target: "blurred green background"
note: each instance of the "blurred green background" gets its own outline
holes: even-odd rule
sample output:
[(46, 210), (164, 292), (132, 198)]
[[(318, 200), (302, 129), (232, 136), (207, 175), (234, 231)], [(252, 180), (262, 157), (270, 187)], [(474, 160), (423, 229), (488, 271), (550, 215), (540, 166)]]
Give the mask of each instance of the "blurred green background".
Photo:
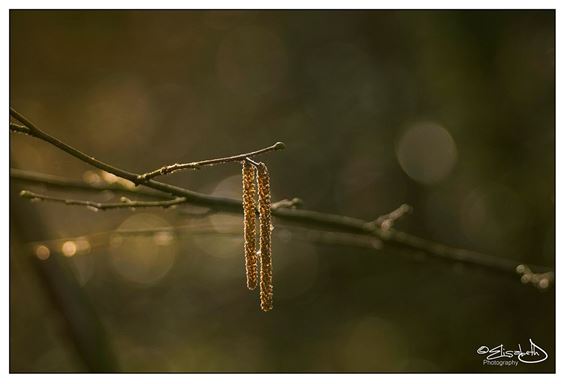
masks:
[[(284, 141), (288, 149), (261, 157), (270, 167), (274, 200), (297, 196), (305, 201), (306, 208), (372, 220), (406, 202), (414, 207), (414, 213), (397, 224), (397, 228), (431, 240), (529, 263), (554, 266), (555, 14), (551, 11), (10, 11), (10, 104), (42, 129), (104, 161), (139, 173), (167, 164), (236, 154)], [(291, 228), (274, 222), (274, 311), (261, 313), (256, 292), (245, 289), (241, 219), (238, 215), (193, 216), (180, 209), (100, 212), (54, 204), (31, 204), (16, 195), (22, 188), (64, 196), (116, 202), (120, 195), (108, 193), (93, 195), (56, 191), (11, 181), (10, 316), (10, 368), (11, 372), (110, 370), (130, 371), (245, 372), (489, 372), (554, 371), (555, 289), (541, 292), (510, 277), (464, 266), (441, 263), (416, 252), (311, 242)], [(34, 138), (11, 134), (11, 166), (98, 183), (116, 181)], [(206, 193), (240, 197), (240, 166), (232, 164), (162, 177), (163, 181)], [(551, 355), (545, 363), (505, 367), (485, 367), (476, 351), (480, 345), (527, 346), (530, 337)], [(181, 225), (179, 233), (131, 237), (116, 236), (107, 231)], [(32, 254), (39, 241), (51, 248), (50, 258), (42, 261)], [(83, 236), (64, 246), (65, 238)]]

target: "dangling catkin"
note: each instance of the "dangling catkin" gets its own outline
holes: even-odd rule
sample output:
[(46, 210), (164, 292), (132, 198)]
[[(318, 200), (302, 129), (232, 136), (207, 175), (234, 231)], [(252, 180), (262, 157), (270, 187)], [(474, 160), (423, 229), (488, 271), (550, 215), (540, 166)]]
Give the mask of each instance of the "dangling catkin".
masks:
[(271, 251), (271, 200), (269, 176), (267, 166), (263, 163), (259, 163), (257, 167), (258, 177), (259, 229), (259, 237), (260, 243), (259, 247), (260, 267), (260, 302), (261, 310), (267, 312), (273, 308), (272, 264)]
[(256, 241), (255, 228), (255, 221), (256, 217), (255, 206), (255, 188), (256, 170), (255, 166), (244, 160), (242, 163), (243, 208), (244, 218), (244, 245), (245, 255), (246, 277), (247, 288), (251, 290), (256, 289), (258, 277), (257, 256), (255, 248)]

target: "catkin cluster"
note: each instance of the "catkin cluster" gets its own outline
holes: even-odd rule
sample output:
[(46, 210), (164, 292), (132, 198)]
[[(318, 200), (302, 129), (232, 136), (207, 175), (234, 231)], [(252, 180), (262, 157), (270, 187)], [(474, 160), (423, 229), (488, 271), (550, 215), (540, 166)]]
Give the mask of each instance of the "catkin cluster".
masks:
[[(252, 164), (252, 162), (242, 161), (243, 204), (244, 218), (244, 247), (246, 268), (247, 286), (252, 290), (258, 285), (258, 261), (259, 263), (260, 306), (263, 311), (270, 311), (273, 307), (272, 263), (271, 250), (271, 198), (269, 176), (267, 166), (263, 163)], [(258, 195), (259, 229), (259, 249), (256, 253), (256, 241), (255, 220), (256, 216), (255, 193), (255, 185), (257, 180)]]

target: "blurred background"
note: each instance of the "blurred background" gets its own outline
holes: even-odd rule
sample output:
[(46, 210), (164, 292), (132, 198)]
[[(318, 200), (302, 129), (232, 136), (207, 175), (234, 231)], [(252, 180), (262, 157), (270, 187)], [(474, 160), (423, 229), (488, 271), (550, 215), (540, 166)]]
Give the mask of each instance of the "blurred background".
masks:
[[(397, 228), (434, 241), (528, 263), (554, 267), (555, 27), (554, 11), (10, 11), (10, 104), (45, 131), (104, 161), (138, 173), (172, 163), (199, 160), (251, 151), (283, 140), (288, 149), (261, 157), (270, 166), (273, 201), (298, 196), (309, 209), (373, 220), (406, 202), (415, 208), (412, 214), (396, 224)], [(275, 221), (273, 252), (275, 309), (267, 314), (259, 310), (258, 294), (245, 288), (241, 215), (199, 215), (199, 208), (96, 211), (50, 203), (33, 204), (18, 197), (20, 189), (105, 202), (119, 201), (120, 193), (86, 194), (11, 181), (10, 308), (10, 371), (15, 372), (121, 371), (234, 372), (508, 372), (554, 371), (555, 289), (541, 291), (512, 277), (464, 266), (439, 262), (420, 253), (383, 248), (378, 244), (319, 244), (295, 229)], [(11, 134), (11, 167), (83, 180), (94, 185), (123, 183), (34, 138)], [(163, 181), (205, 193), (240, 198), (241, 170), (237, 163), (161, 177)], [(481, 345), (527, 346), (530, 337), (550, 354), (547, 362), (509, 367), (485, 367), (476, 351)], [(156, 231), (152, 236), (121, 236), (116, 230), (163, 228), (177, 226), (178, 232)]]

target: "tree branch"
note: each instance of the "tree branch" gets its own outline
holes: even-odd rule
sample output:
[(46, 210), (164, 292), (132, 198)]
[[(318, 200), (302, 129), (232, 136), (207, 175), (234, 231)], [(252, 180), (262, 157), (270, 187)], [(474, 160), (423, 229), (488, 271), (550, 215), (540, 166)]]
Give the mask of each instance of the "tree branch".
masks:
[[(172, 196), (181, 197), (185, 197), (187, 201), (195, 205), (234, 211), (241, 211), (241, 204), (237, 200), (207, 195), (171, 185), (159, 182), (151, 179), (139, 181), (138, 174), (124, 170), (98, 160), (92, 156), (86, 154), (37, 128), (33, 123), (10, 107), (10, 115), (26, 125), (28, 129), (25, 133), (49, 143), (78, 159), (97, 168), (137, 184), (141, 184), (158, 191), (164, 192)], [(16, 128), (14, 124), (10, 124), (10, 130), (16, 132), (22, 132), (21, 128)]]
[(102, 192), (106, 191), (115, 192), (126, 194), (133, 196), (145, 197), (161, 199), (165, 199), (169, 197), (167, 194), (148, 189), (140, 189), (139, 187), (132, 189), (118, 183), (111, 183), (95, 184), (69, 178), (20, 169), (10, 168), (10, 179), (35, 185), (44, 185), (55, 189), (68, 191), (71, 190), (89, 192)]
[[(103, 191), (118, 192), (134, 196), (156, 198), (161, 200), (166, 199), (169, 195), (151, 190), (144, 190), (137, 188), (131, 189), (121, 184), (104, 184), (102, 185), (89, 183), (74, 179), (31, 171), (11, 168), (10, 171), (10, 179), (34, 185), (41, 185), (56, 189), (65, 191), (74, 190), (86, 192), (105, 192)], [(285, 208), (297, 208), (303, 205), (302, 199), (296, 197), (291, 199), (284, 199), (272, 203), (272, 209)], [(216, 212), (214, 209), (210, 209), (207, 215)], [(189, 215), (193, 216), (196, 214), (192, 213)]]
[(134, 201), (124, 197), (122, 197), (120, 203), (103, 203), (84, 200), (68, 199), (56, 197), (40, 194), (25, 190), (20, 192), (20, 196), (29, 200), (38, 202), (39, 201), (56, 202), (68, 205), (84, 206), (94, 211), (125, 208), (150, 208), (155, 207), (166, 208), (178, 205), (183, 203), (187, 200), (182, 197), (164, 201)]
[(238, 162), (246, 159), (252, 161), (249, 158), (272, 151), (281, 150), (285, 148), (285, 144), (281, 142), (277, 142), (271, 146), (258, 150), (247, 153), (226, 157), (187, 163), (175, 164), (165, 166), (138, 176), (139, 182), (151, 179), (157, 176), (169, 174), (185, 169), (197, 170), (203, 167), (224, 164), (231, 162)]
[[(300, 209), (292, 207), (272, 207), (272, 215), (278, 219), (287, 222), (303, 226), (312, 226), (324, 229), (334, 229), (342, 232), (363, 234), (373, 236), (381, 240), (384, 244), (419, 251), (423, 251), (432, 256), (450, 262), (471, 265), (516, 276), (518, 272), (517, 267), (525, 264), (520, 262), (491, 256), (472, 251), (450, 247), (446, 245), (423, 239), (406, 233), (391, 229), (384, 230), (375, 221), (371, 222), (356, 218)], [(47, 142), (75, 157), (97, 168), (131, 181), (178, 198), (185, 198), (184, 202), (210, 208), (216, 211), (233, 212), (242, 213), (242, 204), (240, 200), (203, 194), (150, 179), (146, 179), (135, 173), (124, 170), (98, 160), (82, 152), (39, 129), (23, 116), (11, 108), (10, 114), (24, 124), (28, 129), (10, 126), (10, 130), (17, 132), (23, 132)], [(553, 272), (547, 267), (530, 265), (529, 270), (534, 271), (538, 274), (549, 273), (549, 281), (554, 278)], [(237, 159), (242, 160), (250, 155)]]

